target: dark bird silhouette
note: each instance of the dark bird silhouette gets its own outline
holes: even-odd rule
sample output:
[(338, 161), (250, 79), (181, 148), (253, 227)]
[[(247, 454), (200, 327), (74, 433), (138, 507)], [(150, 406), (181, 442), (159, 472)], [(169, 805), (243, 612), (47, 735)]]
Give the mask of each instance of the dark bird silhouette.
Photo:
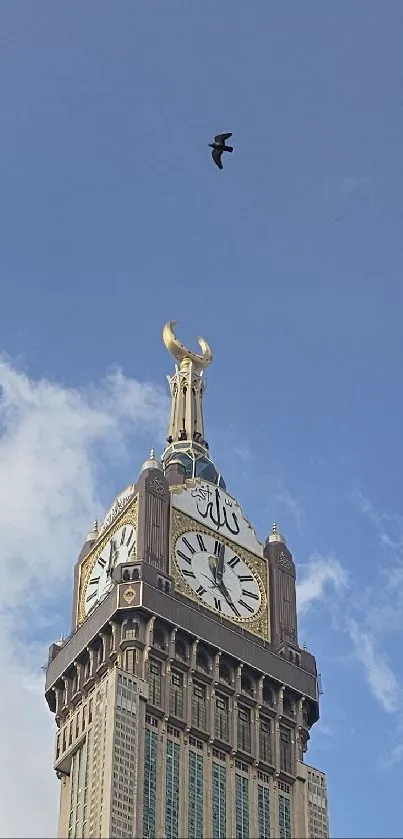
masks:
[(212, 154), (213, 160), (219, 169), (223, 169), (221, 158), (223, 151), (233, 152), (233, 147), (226, 145), (226, 140), (232, 136), (231, 132), (228, 133), (225, 133), (216, 135), (214, 139), (214, 143), (207, 144), (213, 149)]

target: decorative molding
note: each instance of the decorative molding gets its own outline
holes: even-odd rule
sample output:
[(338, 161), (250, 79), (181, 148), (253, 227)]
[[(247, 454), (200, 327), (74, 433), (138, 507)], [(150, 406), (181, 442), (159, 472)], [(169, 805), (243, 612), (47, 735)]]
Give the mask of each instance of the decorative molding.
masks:
[(113, 503), (107, 511), (101, 524), (98, 530), (98, 536), (101, 536), (110, 526), (125, 508), (134, 494), (136, 489), (136, 484), (131, 484), (123, 490), (115, 499)]
[(146, 489), (150, 492), (155, 494), (159, 497), (163, 497), (167, 495), (168, 490), (164, 481), (159, 475), (157, 475), (148, 479)]
[(278, 566), (284, 570), (289, 571), (293, 571), (293, 564), (287, 555), (282, 551), (278, 556), (277, 561)]

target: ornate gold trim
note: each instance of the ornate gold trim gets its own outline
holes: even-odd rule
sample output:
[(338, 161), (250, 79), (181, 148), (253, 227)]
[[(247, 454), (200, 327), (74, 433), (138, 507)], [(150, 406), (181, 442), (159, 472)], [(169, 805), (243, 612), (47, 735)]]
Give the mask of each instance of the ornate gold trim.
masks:
[(170, 568), (170, 572), (174, 578), (176, 591), (184, 595), (205, 608), (217, 616), (217, 611), (202, 602), (190, 586), (183, 579), (176, 561), (176, 542), (184, 533), (189, 531), (205, 533), (219, 539), (238, 555), (252, 571), (258, 584), (261, 596), (261, 605), (258, 613), (250, 618), (239, 618), (220, 615), (223, 620), (227, 620), (232, 624), (246, 629), (250, 632), (270, 641), (268, 602), (268, 587), (267, 566), (265, 560), (257, 555), (253, 554), (242, 546), (208, 528), (201, 523), (173, 507), (171, 521)]
[(113, 520), (111, 524), (84, 559), (80, 567), (79, 582), (79, 590), (77, 614), (77, 626), (83, 623), (87, 616), (85, 610), (85, 593), (87, 584), (99, 556), (114, 532), (118, 529), (126, 524), (130, 524), (135, 528), (137, 536), (138, 526), (138, 512), (137, 495), (130, 503), (129, 507), (125, 509), (121, 516)]

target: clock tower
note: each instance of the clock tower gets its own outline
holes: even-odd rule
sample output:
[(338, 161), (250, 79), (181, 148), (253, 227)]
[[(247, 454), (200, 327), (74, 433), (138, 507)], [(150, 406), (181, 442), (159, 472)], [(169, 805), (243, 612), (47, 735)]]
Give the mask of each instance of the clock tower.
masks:
[[(213, 359), (207, 341), (199, 339), (201, 354), (188, 350), (177, 338), (171, 321), (163, 329), (163, 342), (176, 361), (174, 373), (168, 377), (171, 403), (167, 444), (160, 460), (152, 450), (136, 481), (125, 488), (87, 536), (75, 567), (71, 636), (50, 648), (46, 679), (46, 698), (57, 724), (54, 767), (61, 784), (58, 837), (224, 838), (328, 836), (324, 775), (304, 764), (310, 729), (319, 717), (316, 659), (298, 644), (294, 561), (276, 525), (262, 543), (211, 458), (203, 421), (204, 372)], [(321, 778), (323, 796), (311, 794), (312, 777)]]

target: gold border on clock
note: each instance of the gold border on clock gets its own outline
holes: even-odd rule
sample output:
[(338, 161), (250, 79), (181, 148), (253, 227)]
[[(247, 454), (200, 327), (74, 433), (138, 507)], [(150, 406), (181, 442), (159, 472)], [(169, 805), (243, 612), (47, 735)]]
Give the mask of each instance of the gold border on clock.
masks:
[[(80, 567), (79, 587), (79, 591), (77, 615), (77, 625), (82, 624), (87, 616), (85, 609), (85, 593), (87, 584), (99, 556), (113, 533), (126, 524), (132, 525), (136, 531), (136, 540), (137, 542), (138, 518), (137, 496), (130, 504), (130, 506), (123, 512), (121, 516), (116, 518), (84, 559)], [(136, 554), (132, 559), (137, 559)]]
[(170, 558), (171, 572), (175, 582), (175, 590), (202, 606), (217, 616), (217, 611), (203, 603), (190, 586), (184, 580), (180, 572), (176, 559), (176, 544), (181, 535), (187, 532), (201, 532), (219, 539), (239, 556), (254, 574), (261, 594), (261, 605), (258, 613), (250, 618), (232, 618), (226, 615), (220, 617), (237, 626), (243, 627), (250, 632), (270, 641), (268, 605), (268, 589), (267, 566), (265, 560), (229, 539), (221, 533), (211, 530), (197, 520), (173, 507), (171, 522), (171, 553)]

